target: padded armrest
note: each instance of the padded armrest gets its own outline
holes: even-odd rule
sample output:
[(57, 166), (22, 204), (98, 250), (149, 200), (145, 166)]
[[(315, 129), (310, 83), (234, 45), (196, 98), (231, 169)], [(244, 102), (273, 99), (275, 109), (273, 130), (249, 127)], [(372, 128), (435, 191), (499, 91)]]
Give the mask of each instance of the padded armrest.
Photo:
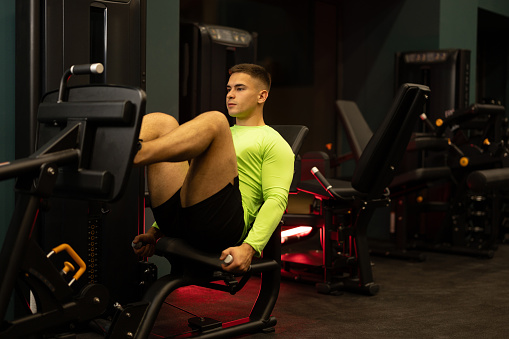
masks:
[(185, 241), (179, 238), (163, 237), (156, 243), (156, 254), (161, 256), (174, 255), (184, 259), (191, 260), (204, 265), (213, 269), (222, 270), (221, 266), (222, 262), (219, 258), (220, 254), (201, 251), (191, 246)]
[(449, 178), (451, 174), (451, 171), (449, 167), (430, 167), (428, 168), (418, 168), (414, 170), (409, 171), (399, 175), (394, 178), (389, 187), (397, 187), (403, 185), (410, 185), (418, 182), (422, 182), (430, 180), (438, 180), (444, 178)]
[(509, 187), (509, 168), (503, 168), (499, 169), (495, 169), (483, 170), (475, 171), (469, 174), (467, 178), (467, 184), (470, 189), (475, 192), (482, 192), (482, 191), (499, 189)]
[(489, 120), (490, 116), (503, 116), (505, 113), (505, 107), (500, 105), (484, 104), (475, 103), (470, 106), (466, 108), (459, 109), (453, 112), (453, 114), (444, 120), (441, 126), (437, 127), (436, 131), (437, 135), (442, 135), (447, 128), (453, 125), (462, 125), (467, 124), (470, 122), (474, 123), (468, 128), (480, 127), (481, 122), (476, 120), (480, 119), (485, 122)]
[(427, 150), (434, 151), (443, 151), (449, 149), (449, 143), (447, 139), (443, 137), (438, 137), (433, 135), (429, 135), (415, 134), (410, 141), (407, 147), (407, 151)]
[[(195, 262), (200, 265), (203, 265), (213, 270), (217, 270), (222, 271), (222, 262), (219, 258), (221, 253), (208, 253), (197, 249), (188, 244), (187, 242), (179, 238), (163, 237), (156, 243), (156, 254), (162, 256), (173, 255), (185, 260), (190, 260)], [(269, 259), (257, 259), (252, 262), (250, 273), (256, 273), (269, 270), (277, 270), (281, 268), (275, 260)]]

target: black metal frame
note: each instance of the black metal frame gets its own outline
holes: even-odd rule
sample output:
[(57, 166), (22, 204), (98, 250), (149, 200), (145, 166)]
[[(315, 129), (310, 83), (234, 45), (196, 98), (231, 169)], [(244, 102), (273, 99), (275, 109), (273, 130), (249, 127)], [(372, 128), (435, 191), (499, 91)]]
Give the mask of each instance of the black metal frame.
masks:
[[(301, 224), (302, 216), (284, 215), (284, 224), (298, 224), (322, 228), (321, 244), (323, 256), (321, 261), (315, 264), (312, 273), (319, 272), (317, 290), (322, 293), (329, 293), (341, 290), (348, 290), (364, 294), (375, 295), (380, 287), (374, 283), (369, 255), (369, 247), (367, 237), (367, 228), (375, 210), (390, 203), (389, 193), (386, 188), (394, 178), (395, 170), (402, 158), (416, 122), (428, 97), (429, 88), (421, 85), (404, 84), (398, 93), (388, 114), (363, 151), (351, 181), (330, 180), (321, 176), (319, 171), (314, 173), (318, 180), (300, 182), (298, 190), (312, 194), (321, 201), (318, 223)], [(292, 260), (290, 256), (284, 256), (283, 261), (284, 273), (291, 276), (307, 278), (299, 268), (302, 264), (299, 259)]]
[[(78, 295), (61, 275), (34, 239), (33, 232), (37, 225), (37, 216), (44, 200), (52, 196), (59, 196), (78, 199), (94, 199), (100, 201), (114, 201), (121, 196), (130, 173), (145, 106), (145, 94), (141, 89), (116, 86), (87, 86), (69, 89), (69, 102), (53, 104), (58, 93), (49, 94), (39, 108), (42, 127), (39, 132), (47, 134), (40, 137), (47, 142), (29, 157), (0, 166), (0, 180), (16, 178), (17, 204), (0, 255), (0, 314), (3, 320), (0, 330), (0, 338), (20, 337), (33, 333), (43, 333), (70, 323), (79, 323), (101, 315), (109, 304), (109, 292), (103, 285), (91, 284), (84, 287)], [(37, 312), (11, 321), (4, 320), (17, 279), (22, 280), (32, 291), (37, 303)], [(110, 159), (102, 161), (106, 154)]]
[(238, 281), (236, 276), (222, 271), (218, 253), (204, 253), (192, 247), (179, 239), (166, 237), (159, 240), (156, 249), (157, 253), (166, 257), (172, 264), (172, 272), (160, 278), (151, 285), (140, 302), (125, 306), (118, 314), (108, 336), (110, 338), (124, 337), (128, 331), (134, 334), (136, 338), (147, 338), (155, 322), (164, 301), (171, 293), (179, 288), (192, 285), (200, 286), (229, 293), (233, 295), (242, 289), (252, 275), (261, 274), (260, 292), (248, 316), (228, 323), (221, 323), (210, 318), (190, 319), (190, 323), (198, 330), (196, 336), (204, 338), (224, 338), (249, 333), (271, 330), (277, 323), (276, 318), (271, 315), (279, 294), (280, 278), (280, 227), (278, 227), (269, 241), (263, 252), (263, 258), (253, 262), (249, 271)]

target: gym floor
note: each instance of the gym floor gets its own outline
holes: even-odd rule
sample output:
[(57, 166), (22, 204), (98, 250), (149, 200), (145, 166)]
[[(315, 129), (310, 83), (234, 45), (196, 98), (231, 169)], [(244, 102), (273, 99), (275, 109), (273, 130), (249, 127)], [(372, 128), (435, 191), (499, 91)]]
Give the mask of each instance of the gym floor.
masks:
[[(372, 256), (374, 279), (380, 286), (380, 292), (375, 296), (358, 295), (347, 292), (337, 295), (324, 295), (316, 293), (314, 285), (282, 279), (279, 298), (273, 313), (278, 322), (273, 333), (253, 335), (249, 338), (356, 338), (507, 338), (509, 334), (509, 290), (506, 285), (509, 278), (509, 244), (501, 244), (491, 260), (458, 255), (427, 252), (425, 262), (415, 262)], [(199, 316), (206, 316), (226, 322), (248, 314), (257, 292), (259, 278), (253, 278), (243, 291), (233, 296), (196, 287), (190, 287), (176, 291), (166, 301)], [(186, 320), (192, 316), (165, 304), (153, 330), (153, 338), (170, 337), (189, 330)]]

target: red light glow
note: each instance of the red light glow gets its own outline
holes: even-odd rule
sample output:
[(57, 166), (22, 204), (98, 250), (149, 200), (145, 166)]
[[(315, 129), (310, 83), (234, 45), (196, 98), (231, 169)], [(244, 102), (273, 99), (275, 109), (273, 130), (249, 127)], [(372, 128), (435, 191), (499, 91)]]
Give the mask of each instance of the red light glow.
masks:
[(308, 226), (299, 226), (290, 229), (284, 230), (281, 233), (281, 243), (285, 243), (287, 241), (291, 238), (300, 238), (306, 236), (310, 234), (313, 228), (314, 227)]

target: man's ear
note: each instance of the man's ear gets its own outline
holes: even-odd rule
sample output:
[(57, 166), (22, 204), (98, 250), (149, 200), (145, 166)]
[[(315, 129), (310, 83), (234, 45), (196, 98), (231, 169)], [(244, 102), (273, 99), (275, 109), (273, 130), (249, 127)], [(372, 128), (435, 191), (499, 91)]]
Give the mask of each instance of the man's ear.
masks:
[(267, 100), (268, 96), (268, 91), (266, 90), (262, 90), (259, 92), (258, 103), (263, 103)]

